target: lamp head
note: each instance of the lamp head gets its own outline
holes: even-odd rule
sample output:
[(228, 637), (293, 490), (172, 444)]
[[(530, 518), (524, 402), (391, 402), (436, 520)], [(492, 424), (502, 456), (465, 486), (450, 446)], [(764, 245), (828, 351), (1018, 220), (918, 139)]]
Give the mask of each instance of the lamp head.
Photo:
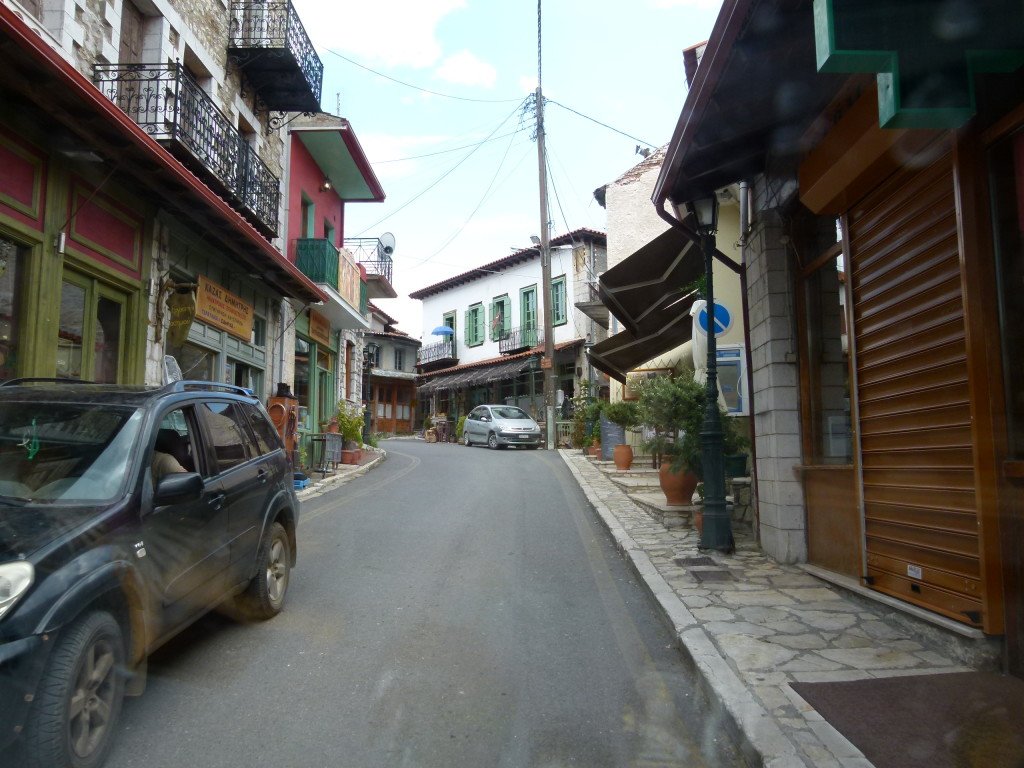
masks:
[(687, 212), (695, 219), (698, 233), (703, 236), (714, 234), (718, 229), (718, 200), (716, 195), (713, 193), (704, 197), (694, 199), (686, 203)]

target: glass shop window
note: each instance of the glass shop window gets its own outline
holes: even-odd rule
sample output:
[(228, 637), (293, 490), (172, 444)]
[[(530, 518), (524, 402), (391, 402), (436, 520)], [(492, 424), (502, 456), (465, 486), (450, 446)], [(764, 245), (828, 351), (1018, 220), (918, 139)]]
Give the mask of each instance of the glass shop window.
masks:
[(0, 236), (0, 381), (17, 377), (18, 357), (19, 318), (22, 304), (18, 287), (26, 250), (14, 242)]

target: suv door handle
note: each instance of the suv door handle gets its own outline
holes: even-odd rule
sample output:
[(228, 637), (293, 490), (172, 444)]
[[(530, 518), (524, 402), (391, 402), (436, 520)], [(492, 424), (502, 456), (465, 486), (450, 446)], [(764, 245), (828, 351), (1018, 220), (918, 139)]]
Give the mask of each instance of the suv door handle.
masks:
[(208, 496), (207, 502), (210, 507), (215, 510), (219, 510), (223, 505), (225, 497), (225, 493), (218, 493)]
[(260, 468), (257, 473), (257, 479), (259, 484), (265, 484), (269, 478), (269, 474), (268, 470), (264, 468)]

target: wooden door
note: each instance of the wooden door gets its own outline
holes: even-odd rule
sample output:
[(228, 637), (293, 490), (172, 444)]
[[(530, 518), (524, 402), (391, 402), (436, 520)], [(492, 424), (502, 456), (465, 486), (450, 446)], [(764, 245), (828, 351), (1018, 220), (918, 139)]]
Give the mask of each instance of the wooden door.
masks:
[(984, 603), (976, 480), (974, 465), (963, 296), (951, 157), (947, 156), (920, 170), (901, 170), (854, 207), (848, 215), (860, 438), (867, 580), (873, 588), (979, 627)]
[(119, 63), (123, 65), (141, 63), (143, 55), (143, 39), (144, 17), (141, 11), (129, 0), (124, 0), (122, 6), (119, 54)]

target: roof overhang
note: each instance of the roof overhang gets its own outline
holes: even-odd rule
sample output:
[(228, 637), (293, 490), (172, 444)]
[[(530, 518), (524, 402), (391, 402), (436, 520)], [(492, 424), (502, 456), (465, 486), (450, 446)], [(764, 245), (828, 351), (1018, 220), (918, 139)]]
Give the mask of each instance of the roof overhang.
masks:
[(326, 301), (328, 296), (291, 263), (241, 216), (111, 102), (86, 77), (65, 60), (21, 20), (10, 7), (0, 4), (0, 69), (5, 95), (35, 107), (49, 121), (78, 139), (136, 187), (149, 193), (161, 208), (193, 223), (212, 245), (221, 247), (234, 259), (285, 296), (311, 302)]
[(329, 320), (333, 330), (367, 330), (370, 326), (370, 320), (359, 313), (359, 311), (347, 302), (336, 289), (328, 284), (316, 283), (329, 298), (322, 305), (315, 305), (315, 310)]
[(669, 309), (658, 314), (660, 325), (637, 336), (629, 331), (623, 331), (597, 343), (588, 350), (588, 357), (595, 367), (621, 382), (625, 382), (627, 373), (640, 367), (645, 363), (691, 340), (693, 323), (689, 310), (697, 296), (691, 294), (681, 299)]
[(818, 73), (816, 62), (813, 9), (811, 0), (725, 0), (685, 101), (652, 196), (658, 209), (669, 197), (677, 206), (743, 179), (762, 173), (771, 165), (794, 171), (797, 160), (812, 146), (816, 136), (812, 128), (848, 80), (848, 75)]
[(385, 194), (350, 124), (346, 120), (342, 126), (298, 126), (290, 129), (308, 151), (340, 197), (347, 202), (382, 202), (385, 198)]

